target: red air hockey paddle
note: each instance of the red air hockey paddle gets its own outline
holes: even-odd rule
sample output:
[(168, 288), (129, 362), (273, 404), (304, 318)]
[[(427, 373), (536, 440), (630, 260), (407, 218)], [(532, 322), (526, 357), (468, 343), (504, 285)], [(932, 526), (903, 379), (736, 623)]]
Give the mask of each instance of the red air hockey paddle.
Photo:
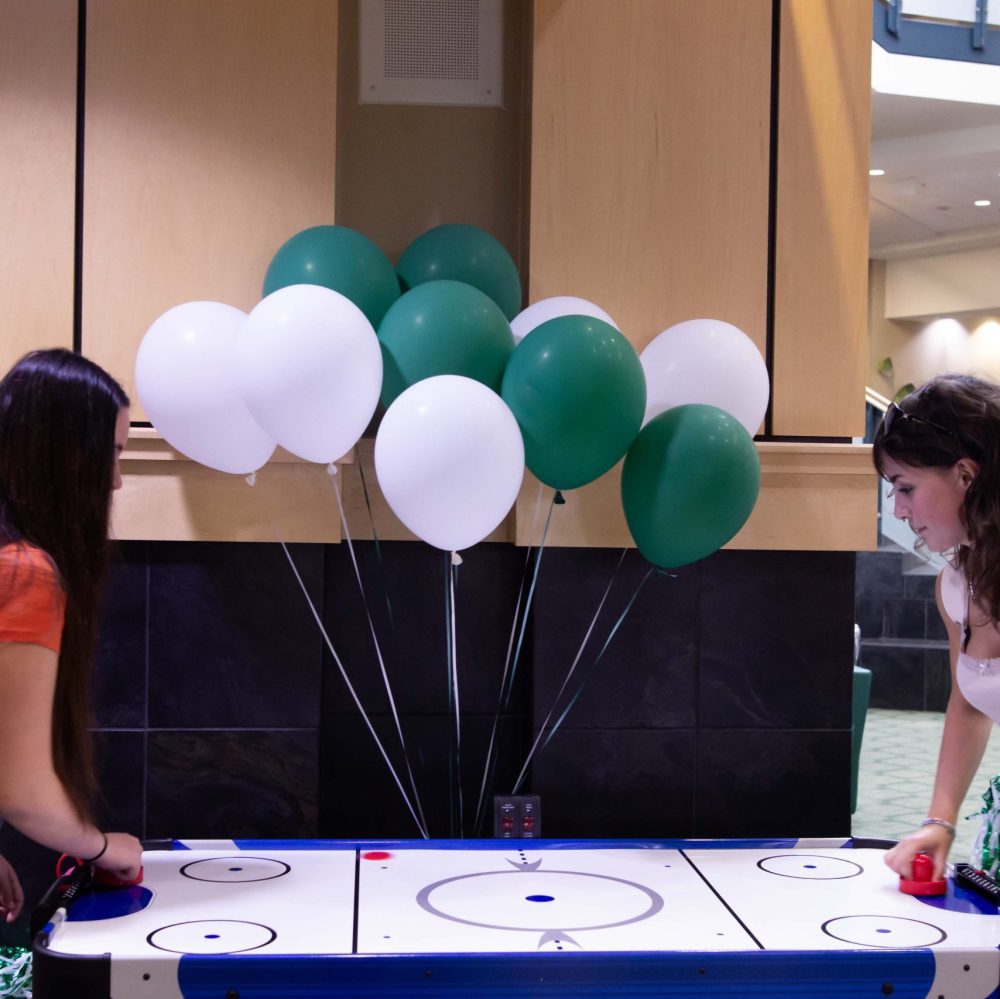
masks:
[(912, 865), (912, 875), (911, 879), (900, 878), (899, 890), (904, 893), (917, 896), (934, 896), (946, 894), (947, 888), (947, 879), (933, 879), (933, 860), (928, 854), (921, 852), (915, 856)]

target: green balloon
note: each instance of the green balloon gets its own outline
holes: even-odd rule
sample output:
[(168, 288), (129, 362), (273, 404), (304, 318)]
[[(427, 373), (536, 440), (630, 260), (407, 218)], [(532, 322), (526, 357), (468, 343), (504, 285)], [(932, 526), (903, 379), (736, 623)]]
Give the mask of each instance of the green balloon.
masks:
[(501, 309), (509, 321), (521, 310), (521, 284), (515, 264), (504, 246), (490, 234), (472, 225), (460, 224), (447, 224), (430, 229), (410, 243), (399, 259), (397, 270), (404, 291), (433, 280), (449, 279), (471, 285), (488, 295)]
[(332, 225), (322, 225), (306, 229), (293, 236), (280, 247), (268, 267), (263, 284), (264, 297), (281, 288), (298, 284), (312, 284), (327, 287), (342, 294), (361, 309), (375, 329), (388, 309), (401, 296), (398, 280), (390, 261), (376, 244), (365, 236), (347, 227)]
[(477, 380), (499, 393), (505, 367), (514, 349), (514, 339), (508, 321), (499, 308), (487, 295), (475, 288), (456, 281), (442, 280), (425, 283), (405, 293), (389, 309), (377, 331), (383, 355), (383, 383), (380, 400), (386, 408), (406, 388), (428, 377), (443, 374), (461, 375)]
[(527, 467), (543, 482), (557, 489), (577, 488), (599, 477), (619, 462), (639, 432), (646, 404), (645, 376), (637, 354), (626, 338), (610, 324), (592, 317), (572, 315), (551, 319), (534, 328), (516, 347), (505, 372), (501, 394), (519, 422), (524, 440)]
[(753, 440), (739, 421), (723, 410), (707, 404), (686, 404), (660, 413), (643, 428), (625, 458), (621, 483), (621, 498), (628, 526), (637, 547), (650, 562), (663, 567), (677, 567), (694, 562), (716, 551), (736, 534), (750, 516), (760, 489), (760, 462)]

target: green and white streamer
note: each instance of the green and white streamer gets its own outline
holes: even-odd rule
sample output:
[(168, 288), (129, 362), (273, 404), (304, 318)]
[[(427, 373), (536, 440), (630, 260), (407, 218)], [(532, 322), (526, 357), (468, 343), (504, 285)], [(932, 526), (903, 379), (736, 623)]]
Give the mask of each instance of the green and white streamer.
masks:
[(32, 961), (32, 954), (23, 948), (17, 947), (0, 947), (0, 997), (7, 999), (31, 999), (32, 993), (31, 983)]
[(982, 796), (983, 806), (979, 814), (983, 817), (981, 827), (973, 847), (970, 863), (991, 877), (996, 878), (1000, 862), (1000, 775), (993, 777)]

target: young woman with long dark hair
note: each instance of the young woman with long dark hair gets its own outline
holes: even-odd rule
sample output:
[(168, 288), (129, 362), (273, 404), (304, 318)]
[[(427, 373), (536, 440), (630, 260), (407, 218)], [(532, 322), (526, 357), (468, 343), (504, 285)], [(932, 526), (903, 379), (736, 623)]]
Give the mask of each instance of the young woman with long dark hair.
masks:
[[(968, 375), (944, 375), (934, 378), (887, 411), (874, 439), (873, 458), (877, 472), (893, 486), (896, 518), (905, 520), (929, 550), (948, 554), (948, 563), (936, 580), (937, 605), (948, 634), (951, 657), (952, 681), (929, 812), (919, 828), (886, 854), (886, 863), (903, 877), (910, 878), (912, 861), (917, 852), (926, 852), (934, 858), (934, 878), (942, 878), (962, 802), (982, 758), (993, 724), (1000, 721), (1000, 440), (1000, 385)], [(980, 856), (972, 859), (975, 867), (983, 867)]]
[[(93, 652), (100, 589), (107, 561), (109, 516), (113, 491), (121, 486), (119, 459), (129, 431), (129, 400), (119, 384), (97, 365), (70, 350), (56, 349), (28, 353), (0, 380), (0, 816), (30, 839), (131, 880), (138, 874), (142, 845), (129, 833), (103, 832), (93, 823), (92, 806), (96, 789), (89, 732), (88, 683)], [(24, 904), (17, 877), (0, 857), (0, 917), (12, 922)]]

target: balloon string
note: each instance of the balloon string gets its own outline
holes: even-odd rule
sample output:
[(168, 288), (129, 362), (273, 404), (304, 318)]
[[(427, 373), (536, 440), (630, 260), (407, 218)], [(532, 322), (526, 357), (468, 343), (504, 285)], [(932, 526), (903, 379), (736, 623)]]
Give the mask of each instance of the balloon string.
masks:
[[(430, 838), (425, 826), (421, 823), (399, 778), (361, 702), (333, 645), (313, 600), (296, 566), (286, 543), (282, 540), (270, 509), (265, 507), (265, 513), (273, 535), (283, 550), (326, 646), (334, 660), (346, 687), (388, 768), (419, 831), (425, 839)], [(245, 479), (251, 487), (255, 486), (257, 479), (256, 474), (252, 473)]]
[[(477, 806), (474, 829), (481, 830), (487, 787), (492, 783), (496, 766), (495, 754), (498, 749), (498, 729), (512, 692), (514, 675), (524, 633), (524, 625), (526, 621), (537, 578), (544, 546), (558, 492), (554, 493), (538, 548), (534, 574), (527, 599), (522, 610), (522, 599), (532, 554), (532, 543), (539, 517), (544, 486), (540, 481), (529, 533), (529, 545), (526, 552), (525, 565), (517, 597), (500, 688), (500, 696), (491, 731)], [(520, 621), (522, 625), (517, 643), (517, 652), (514, 656), (512, 669), (512, 654)]]
[(425, 839), (430, 838), (422, 825), (398, 776), (369, 718), (362, 705), (342, 663), (334, 648), (313, 601), (304, 583), (285, 542), (281, 540), (280, 544), (293, 571), (326, 645), (336, 664), (347, 688), (359, 712), (387, 766), (393, 779), (397, 786), (409, 811), (422, 835)]
[(327, 468), (336, 498), (344, 536), (353, 567), (379, 665), (381, 675), (402, 751), (412, 793), (420, 819), (421, 832), (428, 839), (427, 825), (395, 701), (361, 576), (342, 499), (336, 466), (332, 462)]
[(552, 701), (552, 705), (541, 726), (534, 742), (529, 751), (527, 758), (515, 783), (515, 788), (520, 787), (531, 759), (535, 752), (548, 724), (580, 661), (602, 610), (607, 600), (628, 550), (624, 548), (621, 555), (581, 642), (575, 657), (567, 672), (559, 689)]
[(375, 519), (365, 476), (363, 465), (359, 455), (357, 466), (360, 476), (366, 508), (368, 512), (375, 549), (387, 608), (391, 634), (396, 635), (396, 629), (388, 582), (388, 578), (383, 558), (380, 541), (377, 532)]
[(458, 567), (453, 557), (454, 553), (448, 553), (446, 564), (446, 579), (445, 602), (447, 638), (447, 662), (449, 677), (449, 701), (454, 710), (455, 723), (453, 736), (454, 766), (451, 783), (452, 825), (453, 831), (456, 806), (460, 838), (464, 838), (464, 805), (461, 781), (461, 730), (457, 659), (455, 598), (455, 585)]
[[(594, 673), (598, 664), (640, 593), (647, 580), (657, 571), (657, 567), (651, 567), (643, 577), (619, 618), (610, 631), (601, 649), (580, 682), (575, 692), (544, 740), (539, 744), (552, 713), (558, 700), (558, 694), (551, 710), (542, 725), (539, 734), (526, 759), (511, 793), (515, 795), (521, 786), (532, 758), (537, 748), (539, 752), (547, 746), (579, 698), (588, 680)], [(565, 682), (560, 691), (560, 696), (565, 686)]]

